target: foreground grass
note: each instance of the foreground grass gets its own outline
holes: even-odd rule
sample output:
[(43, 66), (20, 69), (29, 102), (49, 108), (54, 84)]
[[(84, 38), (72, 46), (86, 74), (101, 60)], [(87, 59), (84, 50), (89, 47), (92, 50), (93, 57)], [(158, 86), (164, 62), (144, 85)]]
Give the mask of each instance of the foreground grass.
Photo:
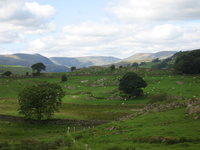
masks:
[[(185, 109), (176, 109), (178, 110), (173, 110), (165, 112), (161, 112), (142, 115), (136, 118), (133, 118), (127, 121), (115, 122), (97, 127), (94, 129), (90, 129), (85, 131), (81, 131), (71, 135), (76, 141), (79, 145), (87, 143), (91, 149), (100, 150), (123, 150), (130, 149), (144, 150), (148, 149), (157, 150), (179, 149), (184, 150), (198, 150), (200, 147), (200, 128), (199, 123), (200, 125), (200, 120), (195, 120), (185, 115)], [(72, 147), (72, 149), (76, 147)]]

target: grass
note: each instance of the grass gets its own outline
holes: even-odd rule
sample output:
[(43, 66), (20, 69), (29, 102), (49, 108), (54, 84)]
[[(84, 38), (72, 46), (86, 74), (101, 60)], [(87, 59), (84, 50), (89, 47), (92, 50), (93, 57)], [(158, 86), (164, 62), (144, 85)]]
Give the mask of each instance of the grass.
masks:
[[(140, 116), (134, 119), (132, 119), (122, 122), (115, 122), (97, 127), (94, 129), (89, 129), (85, 131), (81, 131), (71, 135), (76, 139), (77, 143), (87, 143), (91, 149), (100, 150), (104, 149), (105, 150), (113, 147), (124, 150), (129, 148), (129, 149), (133, 148), (142, 150), (149, 149), (161, 150), (166, 149), (166, 150), (171, 149), (180, 149), (184, 150), (187, 149), (196, 150), (200, 148), (199, 139), (200, 141), (200, 127), (199, 129), (200, 120), (194, 120), (189, 117), (185, 116), (185, 109), (176, 109), (178, 110), (173, 110), (165, 112), (153, 113)], [(159, 139), (167, 139), (163, 141)]]
[[(151, 97), (160, 93), (165, 93), (168, 95), (175, 96), (173, 100), (190, 99), (196, 97), (200, 97), (200, 77), (196, 76), (176, 75), (172, 74), (167, 70), (138, 70), (137, 72), (143, 76), (148, 85), (144, 90), (145, 96), (137, 99), (129, 100), (122, 99), (113, 96), (118, 95), (118, 80), (125, 72), (130, 71), (126, 68), (118, 69), (113, 72), (106, 69), (97, 68), (89, 69), (76, 70), (76, 72), (70, 73), (66, 73), (68, 78), (68, 82), (61, 82), (61, 75), (64, 73), (53, 73), (49, 75), (52, 77), (24, 78), (0, 78), (0, 114), (19, 116), (18, 111), (18, 103), (17, 98), (20, 91), (28, 85), (43, 81), (55, 83), (61, 85), (66, 94), (63, 99), (63, 103), (59, 112), (55, 113), (54, 118), (59, 119), (94, 120), (108, 120), (113, 122), (90, 129), (85, 129), (81, 126), (76, 126), (77, 130), (75, 133), (71, 132), (67, 136), (66, 132), (69, 125), (36, 124), (18, 123), (12, 123), (5, 121), (0, 121), (0, 150), (2, 143), (8, 143), (9, 146), (18, 145), (23, 141), (30, 140), (30, 144), (35, 145), (41, 145), (37, 142), (53, 143), (60, 139), (67, 141), (69, 145), (65, 144), (59, 148), (68, 149), (86, 149), (85, 144), (92, 149), (99, 150), (116, 150), (137, 149), (141, 150), (150, 149), (154, 150), (182, 149), (195, 150), (200, 148), (200, 145), (195, 140), (199, 138), (199, 134), (200, 130), (199, 126), (200, 122), (189, 117), (185, 116), (185, 108), (165, 112), (161, 112), (142, 115), (136, 118), (123, 121), (114, 121), (125, 116), (134, 114), (150, 102)], [(176, 144), (169, 144), (170, 140)], [(168, 142), (162, 142), (163, 138)], [(75, 138), (76, 143), (73, 142)]]
[(0, 65), (0, 73), (2, 73), (6, 71), (10, 71), (13, 73), (11, 74), (18, 75), (26, 75), (26, 72), (29, 72), (30, 75), (32, 73), (32, 69), (28, 67), (21, 66), (15, 65)]

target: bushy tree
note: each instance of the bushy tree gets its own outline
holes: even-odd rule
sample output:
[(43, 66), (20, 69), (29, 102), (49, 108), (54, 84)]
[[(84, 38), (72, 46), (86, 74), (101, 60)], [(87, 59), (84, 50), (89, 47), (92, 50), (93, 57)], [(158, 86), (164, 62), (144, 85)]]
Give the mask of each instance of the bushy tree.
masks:
[(111, 70), (115, 70), (115, 65), (112, 65), (110, 66)]
[(75, 68), (77, 67), (73, 66), (70, 68), (72, 72), (75, 70), (77, 69)]
[(131, 64), (133, 65), (131, 66), (136, 68), (140, 65), (139, 64), (135, 62), (136, 63)]
[(7, 76), (8, 77), (12, 75), (12, 72), (10, 71), (6, 71), (1, 75), (3, 76)]
[(28, 118), (40, 120), (43, 118), (44, 118), (50, 119), (54, 112), (59, 110), (59, 106), (61, 105), (61, 100), (64, 96), (64, 93), (61, 87), (58, 85), (54, 83), (50, 83), (45, 82), (37, 84), (25, 88), (20, 92), (18, 96), (19, 106), (19, 113), (25, 115), (26, 118)]
[[(40, 75), (40, 73), (41, 71), (46, 69), (46, 67), (43, 63), (39, 62), (40, 63), (33, 64), (31, 67), (34, 73), (34, 75)], [(36, 70), (36, 74), (35, 72)]]
[(29, 72), (26, 72), (26, 76), (29, 76)]
[(152, 66), (152, 68), (157, 69), (162, 69), (170, 67), (168, 66), (170, 65), (165, 62), (161, 62), (161, 63), (156, 64)]
[(61, 78), (61, 82), (66, 82), (68, 80), (66, 75), (62, 75)]
[(139, 76), (135, 73), (133, 72), (129, 72), (127, 73), (120, 79), (119, 86), (119, 90), (123, 91), (124, 93), (129, 95), (130, 97), (134, 96), (136, 97), (141, 96), (143, 95), (143, 91), (142, 88), (145, 88), (147, 85), (147, 83)]
[(140, 66), (142, 66), (146, 65), (146, 62), (142, 62), (141, 61)]
[(159, 58), (156, 58), (151, 61), (154, 63), (160, 62)]
[(194, 50), (192, 51), (180, 52), (175, 61), (174, 66), (175, 70), (179, 72), (181, 72), (187, 74), (200, 74), (200, 50)]

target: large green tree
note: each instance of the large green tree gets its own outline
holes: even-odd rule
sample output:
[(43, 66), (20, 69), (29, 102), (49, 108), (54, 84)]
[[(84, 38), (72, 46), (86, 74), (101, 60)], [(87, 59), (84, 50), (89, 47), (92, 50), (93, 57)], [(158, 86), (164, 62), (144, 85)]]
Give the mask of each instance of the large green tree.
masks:
[[(46, 69), (46, 67), (43, 63), (39, 62), (40, 63), (33, 64), (31, 67), (33, 71), (36, 75), (39, 75), (41, 71)], [(35, 73), (35, 71), (36, 71), (36, 72)]]
[(188, 51), (184, 52), (180, 52), (175, 61), (174, 66), (175, 70), (182, 73), (189, 74), (200, 74), (200, 49), (198, 50)]
[(61, 105), (61, 99), (63, 98), (64, 94), (63, 90), (62, 89), (58, 84), (52, 83), (43, 82), (43, 83), (36, 84), (25, 88), (20, 92), (18, 96), (19, 106), (19, 113), (25, 115), (26, 118), (28, 118), (40, 120), (43, 118), (44, 118), (50, 119), (54, 112), (59, 110), (59, 106)]
[(133, 96), (137, 97), (143, 95), (143, 91), (142, 88), (145, 88), (147, 85), (147, 83), (139, 76), (135, 73), (133, 72), (129, 72), (127, 73), (120, 79), (119, 86), (119, 90), (123, 91), (125, 93), (131, 97)]

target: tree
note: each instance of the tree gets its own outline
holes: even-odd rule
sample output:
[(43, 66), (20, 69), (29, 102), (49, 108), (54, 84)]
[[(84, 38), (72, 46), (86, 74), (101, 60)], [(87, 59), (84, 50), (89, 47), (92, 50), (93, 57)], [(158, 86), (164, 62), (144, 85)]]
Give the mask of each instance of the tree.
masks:
[(13, 73), (11, 71), (7, 71), (3, 73), (2, 76), (7, 76), (8, 77)]
[(112, 65), (110, 66), (111, 70), (115, 70), (115, 65)]
[(146, 62), (142, 62), (141, 61), (140, 66), (142, 66), (146, 65)]
[(183, 52), (179, 52), (177, 57), (176, 58), (174, 65), (175, 70), (182, 73), (189, 74), (200, 74), (200, 49), (198, 50), (189, 51)]
[(152, 62), (155, 63), (160, 62), (159, 58), (155, 58), (157, 59), (153, 59)]
[(40, 73), (41, 71), (46, 69), (46, 67), (43, 63), (39, 62), (40, 63), (33, 64), (31, 67), (34, 73), (36, 71), (35, 75), (40, 75)]
[(62, 75), (61, 78), (61, 82), (66, 82), (67, 80), (67, 76), (66, 75)]
[(133, 72), (129, 72), (127, 73), (120, 79), (119, 86), (119, 90), (123, 91), (124, 93), (129, 95), (130, 97), (135, 96), (135, 97), (142, 96), (143, 94), (143, 90), (140, 88), (145, 88), (147, 85), (147, 83), (139, 76), (135, 73)]
[(138, 68), (139, 64), (135, 62), (135, 63), (132, 64), (132, 67)]
[(163, 61), (164, 62), (161, 62), (152, 66), (153, 69), (162, 69), (170, 67), (169, 66), (169, 64)]
[(77, 69), (75, 68), (77, 67), (73, 66), (70, 68), (71, 70), (72, 73), (73, 71)]
[(47, 119), (51, 118), (54, 112), (59, 110), (59, 106), (61, 105), (61, 100), (64, 96), (64, 92), (60, 86), (54, 83), (50, 83), (45, 82), (37, 84), (25, 88), (20, 92), (18, 96), (19, 106), (19, 113), (25, 115), (26, 118), (41, 120), (41, 119), (46, 117)]
[(29, 76), (29, 72), (26, 72), (26, 76)]

